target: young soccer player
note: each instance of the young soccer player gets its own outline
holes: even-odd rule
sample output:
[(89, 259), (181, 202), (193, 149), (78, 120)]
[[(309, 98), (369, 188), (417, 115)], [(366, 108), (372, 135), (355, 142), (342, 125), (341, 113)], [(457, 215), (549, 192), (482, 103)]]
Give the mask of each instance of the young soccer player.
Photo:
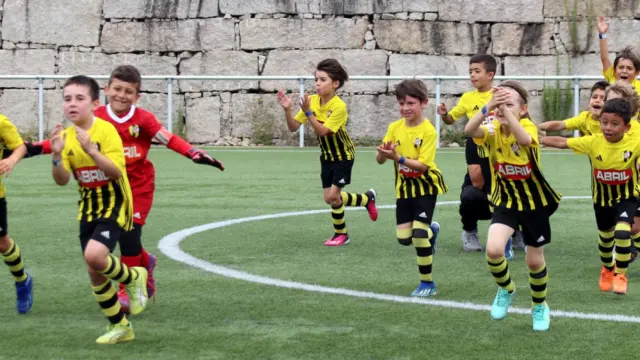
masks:
[(596, 25), (599, 32), (600, 43), (600, 55), (602, 63), (602, 72), (605, 78), (609, 83), (622, 82), (632, 85), (637, 92), (640, 93), (640, 82), (636, 79), (640, 73), (640, 59), (634, 51), (632, 47), (626, 47), (617, 55), (612, 65), (609, 58), (608, 49), (607, 33), (609, 25), (605, 21), (603, 16), (599, 16)]
[(604, 103), (605, 95), (609, 83), (605, 81), (597, 81), (592, 87), (589, 101), (588, 110), (582, 112), (577, 116), (561, 121), (549, 121), (539, 124), (539, 129), (545, 131), (577, 130), (578, 130), (584, 135), (591, 135), (600, 133), (600, 124), (599, 119), (602, 109)]
[[(499, 288), (492, 306), (491, 317), (496, 320), (504, 319), (515, 294), (515, 284), (511, 278), (508, 265), (504, 256), (505, 244), (516, 229), (521, 225), (524, 241), (527, 247), (526, 256), (532, 300), (533, 331), (545, 331), (550, 327), (549, 308), (546, 302), (547, 284), (548, 278), (544, 255), (544, 245), (551, 243), (551, 231), (549, 218), (557, 208), (562, 196), (554, 191), (545, 179), (541, 169), (539, 155), (538, 130), (528, 115), (528, 93), (519, 83), (512, 81), (505, 81), (495, 90), (492, 99), (465, 126), (465, 135), (472, 136), (478, 145), (487, 144), (495, 171), (496, 181), (491, 200), (495, 207), (488, 233), (486, 252), (489, 268)], [(482, 125), (484, 118), (494, 109), (496, 120), (489, 124)]]
[(382, 165), (388, 160), (394, 161), (395, 171), (397, 240), (401, 245), (406, 246), (413, 244), (416, 250), (420, 281), (418, 287), (412, 292), (412, 296), (426, 297), (436, 295), (436, 285), (432, 277), (432, 260), (437, 237), (440, 227), (433, 219), (437, 196), (448, 191), (442, 175), (435, 163), (436, 144), (437, 134), (431, 122), (422, 115), (427, 105), (428, 90), (425, 84), (419, 80), (405, 80), (396, 86), (395, 91), (402, 118), (390, 124), (382, 144), (377, 148), (376, 161)]
[(15, 281), (15, 286), (17, 295), (16, 306), (18, 313), (23, 314), (27, 313), (31, 309), (33, 302), (33, 294), (32, 292), (33, 280), (30, 274), (25, 271), (20, 248), (8, 234), (8, 229), (6, 193), (6, 189), (2, 181), (3, 176), (9, 176), (16, 165), (26, 154), (26, 147), (15, 126), (4, 115), (0, 115), (0, 139), (5, 147), (13, 151), (10, 156), (0, 161), (0, 252)]
[[(491, 205), (488, 198), (491, 191), (492, 181), (492, 172), (487, 155), (488, 151), (486, 146), (477, 146), (472, 138), (468, 136), (465, 147), (465, 155), (467, 166), (467, 171), (462, 186), (459, 211), (462, 223), (462, 230), (461, 238), (464, 251), (483, 251), (479, 240), (477, 224), (479, 220), (491, 220)], [(446, 124), (451, 125), (464, 115), (470, 120), (492, 97), (493, 80), (497, 70), (497, 61), (492, 55), (480, 54), (472, 57), (469, 62), (469, 72), (471, 83), (475, 90), (464, 93), (455, 107), (449, 113), (446, 106), (443, 102), (437, 106), (438, 113)], [(513, 247), (524, 248), (521, 232), (517, 231), (514, 238)], [(507, 244), (507, 260), (514, 258), (511, 239)]]
[(129, 267), (111, 254), (123, 231), (131, 231), (133, 226), (133, 210), (131, 190), (126, 172), (124, 150), (122, 142), (114, 126), (103, 120), (94, 116), (94, 109), (99, 103), (99, 86), (94, 79), (80, 75), (68, 79), (63, 86), (64, 116), (74, 124), (63, 130), (61, 124), (57, 125), (51, 136), (52, 168), (53, 180), (62, 187), (68, 183), (72, 174), (78, 183), (80, 194), (78, 217), (80, 224), (80, 241), (95, 296), (104, 314), (110, 322), (107, 333), (95, 340), (99, 344), (114, 344), (119, 342), (130, 341), (135, 338), (132, 326), (123, 312), (117, 298), (116, 289), (112, 286), (111, 279), (124, 284), (130, 296), (130, 312), (136, 315), (144, 310), (147, 300), (147, 270), (143, 267)]
[[(94, 115), (114, 125), (124, 145), (127, 175), (130, 182), (133, 196), (133, 229), (122, 234), (120, 241), (121, 261), (130, 267), (141, 266), (146, 268), (149, 274), (147, 286), (149, 297), (155, 297), (156, 289), (153, 275), (156, 264), (156, 257), (145, 250), (141, 241), (142, 230), (152, 206), (155, 188), (155, 168), (147, 156), (154, 140), (199, 164), (210, 165), (224, 171), (223, 164), (203, 151), (194, 147), (180, 137), (166, 130), (152, 113), (135, 105), (139, 99), (142, 79), (138, 69), (131, 65), (121, 65), (114, 69), (104, 90), (109, 103), (109, 105), (96, 107)], [(51, 152), (48, 139), (42, 143), (28, 144), (30, 156)], [(117, 295), (124, 311), (129, 313), (129, 300), (123, 284)]]
[(348, 115), (346, 105), (335, 92), (349, 79), (346, 71), (336, 59), (324, 59), (317, 65), (315, 73), (315, 84), (316, 94), (309, 96), (305, 93), (302, 97), (301, 109), (294, 117), (291, 110), (293, 101), (293, 95), (287, 96), (281, 89), (277, 94), (277, 98), (285, 113), (288, 129), (292, 132), (296, 131), (302, 124), (308, 123), (317, 135), (321, 152), (320, 158), (321, 166), (321, 179), (325, 202), (331, 206), (334, 234), (323, 244), (327, 246), (341, 246), (349, 243), (344, 211), (344, 206), (365, 206), (372, 221), (377, 221), (378, 211), (375, 204), (377, 198), (373, 188), (363, 194), (348, 193), (342, 190), (346, 185), (350, 184), (352, 168), (354, 164), (355, 152), (354, 145), (346, 130)]
[[(589, 136), (567, 139), (563, 137), (543, 137), (542, 143), (548, 146), (565, 149), (570, 148), (576, 153), (588, 155), (592, 169), (592, 191), (596, 221), (599, 232), (599, 248), (602, 265), (599, 283), (600, 290), (607, 292), (613, 290), (615, 294), (626, 295), (628, 281), (625, 274), (631, 258), (631, 225), (634, 221), (633, 215), (638, 207), (638, 161), (640, 157), (640, 141), (626, 134), (631, 127), (632, 107), (628, 101), (619, 98), (606, 101), (600, 119), (601, 133)], [(615, 243), (615, 262), (613, 255)]]

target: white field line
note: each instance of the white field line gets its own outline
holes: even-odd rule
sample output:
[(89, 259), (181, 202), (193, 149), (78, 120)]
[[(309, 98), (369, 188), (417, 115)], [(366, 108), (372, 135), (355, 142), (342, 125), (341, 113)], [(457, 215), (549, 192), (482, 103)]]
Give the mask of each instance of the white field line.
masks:
[[(449, 308), (482, 311), (490, 311), (491, 305), (455, 301), (401, 296), (353, 290), (349, 289), (329, 287), (284, 280), (275, 278), (251, 274), (246, 272), (232, 269), (211, 263), (197, 258), (181, 250), (179, 246), (180, 242), (191, 235), (218, 228), (255, 221), (295, 216), (316, 214), (329, 212), (331, 210), (325, 209), (272, 214), (234, 219), (206, 224), (185, 229), (169, 234), (162, 238), (159, 243), (159, 248), (165, 255), (174, 260), (226, 277), (261, 284), (305, 291), (332, 294), (402, 303), (421, 304)], [(587, 320), (596, 320), (612, 322), (635, 323), (640, 323), (640, 317), (617, 314), (589, 313), (570, 311), (551, 310), (551, 316)], [(512, 307), (508, 312), (518, 314), (530, 314), (530, 309)], [(564, 196), (563, 199), (591, 199), (591, 196)], [(452, 205), (459, 204), (459, 201), (442, 201), (436, 205)], [(381, 205), (379, 209), (393, 209), (396, 205)], [(362, 210), (359, 208), (348, 208), (347, 210)]]

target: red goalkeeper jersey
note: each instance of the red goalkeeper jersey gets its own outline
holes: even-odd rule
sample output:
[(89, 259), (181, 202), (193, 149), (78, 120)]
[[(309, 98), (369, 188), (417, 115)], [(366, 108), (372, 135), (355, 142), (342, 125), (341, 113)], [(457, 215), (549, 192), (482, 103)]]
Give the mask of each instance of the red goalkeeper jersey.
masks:
[(153, 165), (148, 158), (148, 153), (153, 139), (162, 128), (162, 125), (152, 113), (143, 109), (132, 106), (130, 111), (122, 117), (118, 117), (107, 105), (96, 108), (94, 112), (96, 116), (112, 123), (116, 128), (123, 142), (126, 164), (127, 174), (133, 195), (154, 191), (155, 170)]

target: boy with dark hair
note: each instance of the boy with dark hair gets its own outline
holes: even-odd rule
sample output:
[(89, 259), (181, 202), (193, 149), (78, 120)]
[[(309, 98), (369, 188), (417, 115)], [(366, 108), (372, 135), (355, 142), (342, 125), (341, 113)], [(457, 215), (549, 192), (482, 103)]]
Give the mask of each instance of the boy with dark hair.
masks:
[[(133, 198), (133, 228), (123, 233), (120, 241), (121, 261), (130, 267), (141, 266), (147, 269), (149, 274), (147, 286), (149, 297), (155, 298), (155, 280), (153, 275), (156, 264), (156, 257), (145, 250), (141, 242), (142, 229), (152, 206), (155, 188), (155, 169), (148, 157), (148, 153), (154, 140), (199, 164), (210, 165), (224, 171), (222, 164), (202, 150), (196, 148), (177, 135), (173, 134), (163, 127), (154, 114), (135, 105), (140, 98), (141, 76), (137, 68), (131, 65), (121, 65), (114, 69), (104, 90), (109, 104), (95, 108), (94, 115), (114, 125), (123, 143), (127, 174), (130, 182)], [(51, 146), (49, 139), (39, 143), (27, 144), (30, 156), (51, 153)], [(126, 290), (121, 286), (118, 296), (125, 312), (129, 311), (129, 301)]]
[(130, 309), (132, 314), (137, 314), (143, 311), (146, 306), (148, 293), (146, 288), (147, 270), (143, 267), (129, 267), (111, 254), (123, 233), (133, 229), (133, 208), (131, 191), (125, 167), (125, 158), (122, 142), (114, 126), (94, 115), (94, 109), (99, 103), (99, 86), (95, 80), (86, 76), (80, 75), (68, 79), (63, 86), (64, 114), (74, 125), (63, 130), (61, 124), (57, 125), (50, 139), (50, 148), (52, 155), (52, 176), (57, 185), (64, 186), (69, 182), (72, 173), (78, 183), (80, 194), (78, 217), (80, 224), (80, 242), (95, 296), (109, 322), (108, 332), (95, 341), (99, 344), (113, 344), (135, 339), (133, 328), (122, 310), (111, 280), (124, 284), (131, 300)]
[(288, 128), (291, 132), (295, 132), (301, 124), (308, 123), (317, 136), (321, 153), (321, 177), (324, 201), (331, 206), (331, 211), (334, 233), (323, 245), (327, 246), (342, 246), (350, 242), (345, 221), (344, 206), (362, 206), (366, 208), (372, 221), (377, 221), (378, 211), (375, 204), (376, 200), (376, 194), (374, 189), (361, 193), (348, 193), (341, 190), (351, 182), (351, 174), (355, 156), (355, 148), (346, 128), (348, 117), (346, 105), (336, 93), (348, 79), (348, 73), (336, 59), (329, 58), (321, 61), (317, 64), (315, 72), (315, 86), (316, 94), (310, 96), (301, 93), (301, 108), (294, 118), (291, 109), (293, 102), (293, 95), (287, 96), (281, 89), (277, 94), (277, 98), (285, 113)]
[(396, 86), (395, 92), (402, 118), (390, 124), (382, 143), (377, 149), (376, 160), (380, 165), (389, 160), (394, 162), (395, 171), (397, 240), (403, 246), (413, 245), (416, 250), (420, 281), (418, 286), (410, 296), (428, 297), (436, 294), (436, 285), (432, 277), (432, 259), (440, 226), (433, 219), (437, 196), (448, 191), (442, 175), (435, 163), (436, 143), (437, 134), (431, 122), (422, 115), (427, 105), (428, 92), (425, 83), (419, 80), (404, 80)]
[[(602, 266), (599, 283), (600, 290), (606, 292), (613, 290), (617, 294), (624, 295), (627, 291), (626, 271), (631, 258), (631, 227), (634, 221), (634, 215), (638, 206), (639, 187), (638, 178), (638, 163), (640, 159), (640, 143), (637, 139), (627, 134), (631, 126), (630, 122), (633, 115), (631, 103), (623, 98), (615, 98), (605, 102), (600, 119), (601, 133), (577, 138), (552, 137), (548, 136), (542, 139), (542, 144), (563, 149), (571, 148), (574, 152), (588, 155), (592, 169), (592, 190), (596, 220), (599, 232), (599, 249)], [(615, 258), (612, 254), (615, 246)]]
[[(463, 230), (461, 236), (464, 251), (483, 251), (479, 241), (477, 224), (479, 220), (491, 220), (492, 209), (489, 200), (493, 179), (492, 169), (489, 164), (488, 151), (485, 145), (479, 146), (468, 136), (465, 147), (465, 155), (467, 166), (467, 171), (462, 186), (459, 211), (461, 216)], [(464, 115), (470, 120), (491, 99), (493, 86), (493, 80), (497, 72), (497, 61), (493, 56), (485, 54), (478, 54), (470, 58), (469, 65), (469, 72), (471, 84), (476, 89), (463, 94), (458, 103), (449, 113), (444, 103), (438, 105), (437, 110), (446, 124), (452, 124)], [(514, 255), (512, 245), (519, 248), (524, 248), (521, 232), (517, 231), (514, 236), (515, 244), (510, 240), (507, 244), (507, 260), (512, 259)], [(491, 121), (493, 115), (491, 113), (487, 118), (487, 122)]]

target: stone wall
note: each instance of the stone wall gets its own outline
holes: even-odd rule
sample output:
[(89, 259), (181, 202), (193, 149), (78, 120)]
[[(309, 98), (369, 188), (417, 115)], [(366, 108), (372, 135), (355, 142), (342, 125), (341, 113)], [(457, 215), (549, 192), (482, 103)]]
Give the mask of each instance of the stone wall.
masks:
[[(587, 18), (594, 13), (611, 17), (609, 41), (610, 51), (616, 52), (628, 44), (638, 44), (640, 34), (640, 2), (633, 0), (591, 0), (591, 7), (586, 0), (159, 0), (88, 0), (62, 1), (0, 0), (2, 7), (0, 70), (2, 74), (108, 74), (115, 65), (127, 63), (137, 65), (144, 75), (310, 75), (316, 63), (324, 57), (337, 57), (352, 75), (467, 75), (469, 57), (477, 53), (490, 53), (499, 58), (499, 75), (554, 75), (559, 62), (561, 74), (601, 75), (596, 26)], [(299, 136), (287, 132), (281, 110), (275, 98), (275, 89), (297, 89), (297, 82), (273, 81), (175, 81), (173, 88), (173, 116), (186, 124), (185, 134), (190, 141), (198, 143), (223, 143), (234, 137), (254, 141), (285, 143)], [(354, 137), (364, 139), (381, 138), (389, 122), (399, 117), (393, 94), (394, 81), (351, 81), (342, 91), (350, 113), (349, 130)], [(37, 82), (2, 80), (0, 84), (0, 110), (16, 123), (22, 132), (34, 132), (37, 125)], [(155, 111), (161, 121), (166, 119), (166, 82), (145, 81), (140, 105)], [(48, 80), (45, 85), (45, 122), (48, 129), (62, 119), (61, 82)], [(470, 85), (466, 80), (442, 83), (443, 101), (451, 106)], [(533, 95), (531, 111), (535, 119), (541, 119), (541, 80), (525, 83)], [(564, 4), (576, 1), (576, 18), (570, 17)], [(591, 82), (583, 82), (580, 97), (585, 104)], [(577, 35), (572, 39), (570, 30), (577, 19)], [(426, 115), (434, 119), (433, 99)], [(577, 47), (580, 55), (570, 52)]]

